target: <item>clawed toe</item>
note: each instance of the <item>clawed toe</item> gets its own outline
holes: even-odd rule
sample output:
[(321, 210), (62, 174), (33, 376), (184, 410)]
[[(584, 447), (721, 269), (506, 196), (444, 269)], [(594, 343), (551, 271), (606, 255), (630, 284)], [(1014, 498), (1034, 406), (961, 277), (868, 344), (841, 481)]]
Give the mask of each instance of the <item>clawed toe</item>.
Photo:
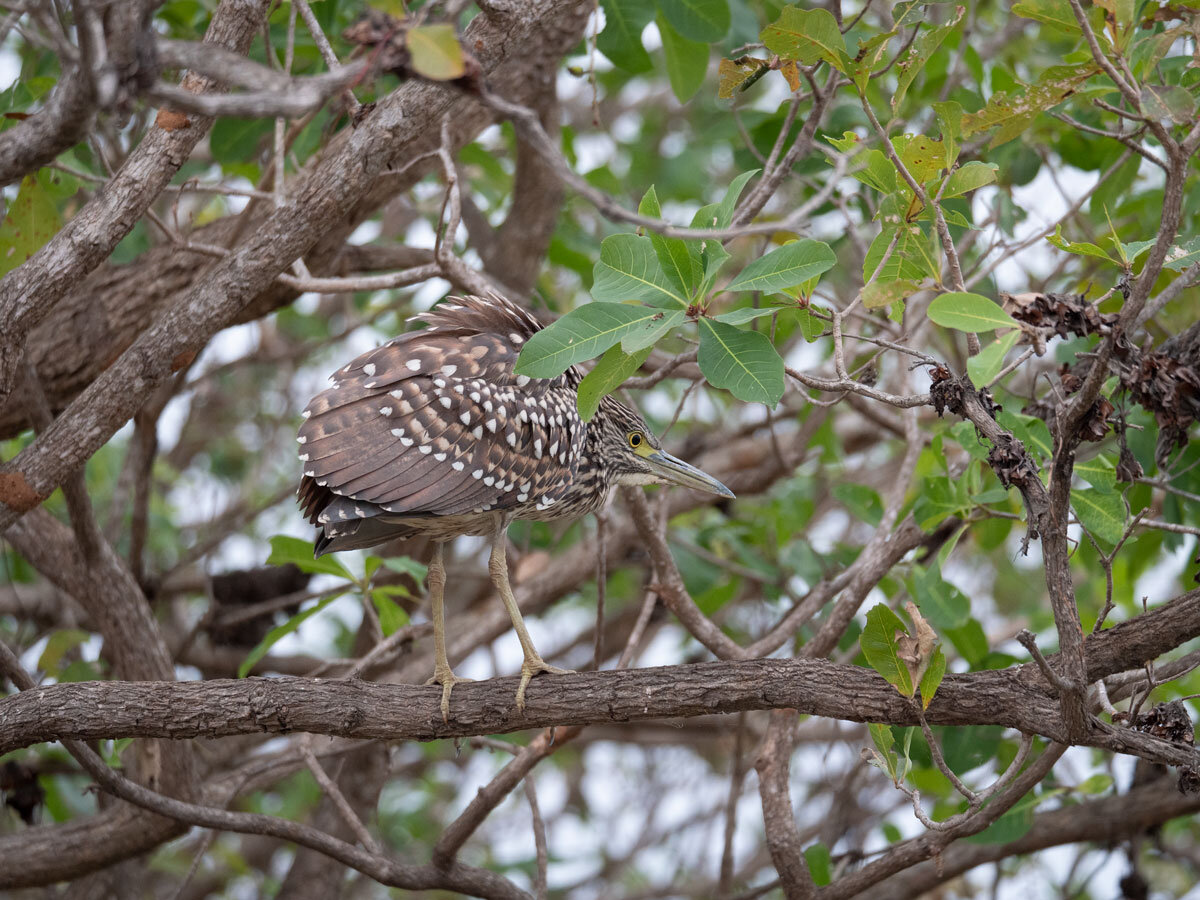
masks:
[(539, 657), (526, 658), (521, 669), (521, 679), (516, 696), (516, 705), (519, 711), (524, 712), (525, 704), (525, 691), (532, 678), (538, 674), (545, 673), (560, 675), (569, 674), (574, 674), (574, 670), (561, 668), (550, 665)]
[(474, 679), (460, 677), (455, 674), (448, 667), (444, 670), (435, 670), (434, 675), (424, 684), (440, 684), (444, 687), (440, 707), (444, 722), (448, 724), (450, 699), (453, 688), (455, 684), (470, 682)]

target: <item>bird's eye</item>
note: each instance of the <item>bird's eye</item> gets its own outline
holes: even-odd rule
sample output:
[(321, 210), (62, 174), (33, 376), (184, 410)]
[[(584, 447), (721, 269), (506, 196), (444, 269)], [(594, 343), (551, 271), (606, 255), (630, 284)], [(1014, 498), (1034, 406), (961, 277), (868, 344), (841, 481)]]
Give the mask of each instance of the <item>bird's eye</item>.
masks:
[(643, 442), (644, 438), (640, 432), (631, 432), (628, 436), (629, 447), (637, 449)]

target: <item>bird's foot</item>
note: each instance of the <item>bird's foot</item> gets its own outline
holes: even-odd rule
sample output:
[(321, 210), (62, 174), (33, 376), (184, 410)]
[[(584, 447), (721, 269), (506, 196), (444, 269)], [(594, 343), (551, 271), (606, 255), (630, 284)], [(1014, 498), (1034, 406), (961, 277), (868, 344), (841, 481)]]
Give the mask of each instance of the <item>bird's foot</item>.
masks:
[(442, 684), (443, 692), (440, 708), (444, 722), (448, 724), (450, 699), (452, 690), (455, 684), (472, 682), (473, 679), (465, 678), (455, 675), (449, 666), (442, 667), (437, 666), (434, 675), (424, 684)]
[(521, 679), (516, 696), (516, 704), (519, 711), (524, 712), (526, 687), (535, 675), (542, 673), (559, 674), (574, 674), (574, 670), (565, 669), (549, 665), (540, 656), (526, 657), (521, 668)]

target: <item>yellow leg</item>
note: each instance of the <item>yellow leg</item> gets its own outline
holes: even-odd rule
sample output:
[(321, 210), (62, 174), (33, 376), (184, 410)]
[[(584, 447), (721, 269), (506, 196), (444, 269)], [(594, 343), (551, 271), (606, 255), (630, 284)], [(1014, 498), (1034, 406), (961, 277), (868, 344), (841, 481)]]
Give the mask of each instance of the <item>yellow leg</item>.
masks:
[(456, 683), (463, 683), (471, 680), (456, 676), (451, 669), (446, 652), (444, 622), (444, 589), (446, 580), (443, 556), (443, 543), (435, 542), (428, 570), (427, 583), (431, 602), (434, 631), (435, 655), (435, 674), (426, 684), (438, 683), (443, 686), (441, 709), (443, 720), (448, 723), (450, 698), (453, 687)]
[(489, 573), (509, 614), (523, 651), (524, 659), (521, 669), (521, 679), (516, 696), (517, 709), (524, 712), (526, 687), (535, 675), (544, 672), (554, 674), (571, 674), (573, 671), (548, 665), (537, 651), (525, 626), (509, 581), (506, 558), (506, 528), (501, 528), (494, 534), (489, 564)]

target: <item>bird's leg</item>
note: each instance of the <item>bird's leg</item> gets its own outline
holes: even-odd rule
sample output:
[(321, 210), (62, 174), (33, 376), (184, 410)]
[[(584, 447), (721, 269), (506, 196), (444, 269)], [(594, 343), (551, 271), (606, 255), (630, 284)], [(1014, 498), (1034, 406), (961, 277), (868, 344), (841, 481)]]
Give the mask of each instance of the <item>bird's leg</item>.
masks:
[(443, 555), (444, 549), (442, 542), (434, 542), (433, 554), (428, 567), (427, 584), (431, 601), (434, 632), (435, 654), (435, 672), (427, 684), (437, 683), (443, 685), (443, 694), (440, 707), (444, 721), (448, 723), (450, 698), (453, 687), (456, 683), (463, 683), (471, 680), (456, 676), (451, 669), (446, 651), (444, 624), (444, 589), (446, 580)]
[(517, 709), (523, 712), (525, 705), (525, 690), (531, 679), (538, 673), (570, 674), (571, 670), (554, 667), (545, 662), (537, 651), (525, 626), (510, 584), (507, 567), (506, 554), (507, 529), (502, 527), (494, 533), (489, 565), (489, 572), (509, 614), (523, 651), (524, 659), (521, 669), (521, 679), (516, 697)]

